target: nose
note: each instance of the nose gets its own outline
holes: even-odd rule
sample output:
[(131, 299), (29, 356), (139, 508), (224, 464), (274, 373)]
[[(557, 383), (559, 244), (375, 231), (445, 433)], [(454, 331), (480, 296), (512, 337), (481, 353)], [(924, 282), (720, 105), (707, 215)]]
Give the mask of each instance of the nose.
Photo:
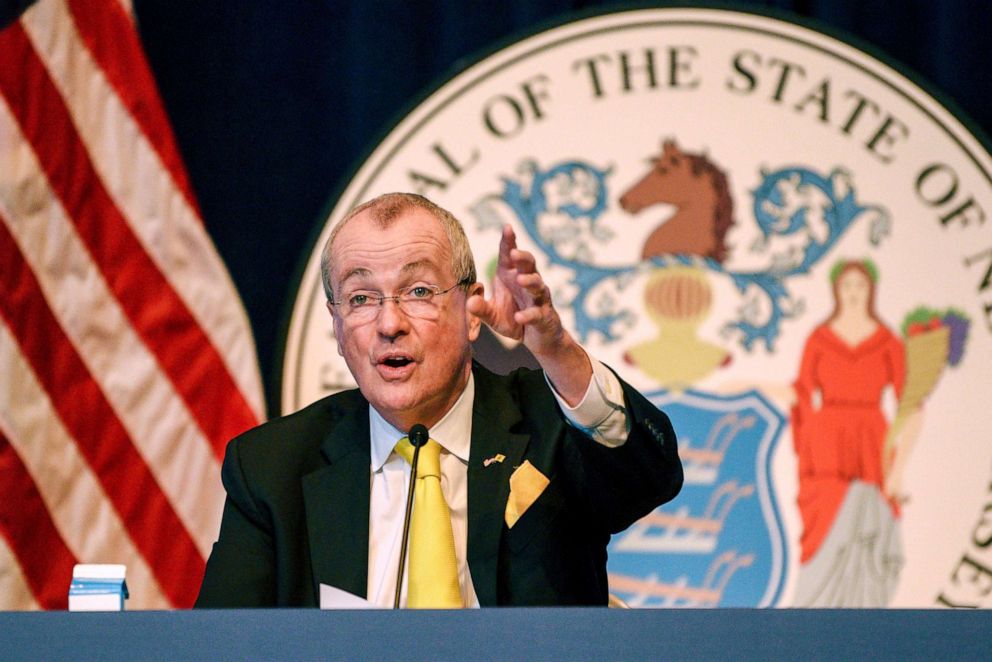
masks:
[(382, 336), (392, 338), (399, 336), (406, 332), (408, 328), (409, 320), (405, 313), (401, 309), (396, 299), (387, 299), (381, 302), (376, 321), (378, 333)]

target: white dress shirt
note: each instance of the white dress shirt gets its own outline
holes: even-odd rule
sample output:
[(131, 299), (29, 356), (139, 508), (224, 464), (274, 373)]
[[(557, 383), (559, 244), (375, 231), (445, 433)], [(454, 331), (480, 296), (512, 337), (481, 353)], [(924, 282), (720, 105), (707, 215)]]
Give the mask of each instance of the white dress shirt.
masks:
[[(390, 608), (394, 605), (396, 579), (411, 466), (394, 449), (395, 444), (407, 434), (385, 421), (374, 408), (370, 407), (371, 457), (371, 482), (368, 572), (368, 600), (377, 607)], [(472, 418), (475, 389), (474, 377), (470, 376), (468, 383), (457, 401), (441, 420), (430, 429), (430, 437), (442, 446), (440, 462), (442, 491), (450, 510), (463, 604), (469, 607), (479, 607), (467, 560), (467, 527), (468, 465), (471, 444)], [(571, 424), (583, 430), (599, 443), (612, 447), (625, 443), (629, 429), (620, 385), (615, 374), (593, 359), (593, 376), (582, 401), (573, 409), (554, 392), (564, 414)], [(406, 578), (404, 574), (400, 605), (406, 605)]]

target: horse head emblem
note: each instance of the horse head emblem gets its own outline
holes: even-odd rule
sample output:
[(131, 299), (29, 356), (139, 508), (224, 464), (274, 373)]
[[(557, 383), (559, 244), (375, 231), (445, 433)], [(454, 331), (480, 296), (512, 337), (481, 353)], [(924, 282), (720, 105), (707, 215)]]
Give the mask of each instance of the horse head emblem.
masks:
[(695, 154), (682, 151), (674, 140), (664, 140), (661, 153), (649, 160), (651, 168), (644, 176), (621, 195), (619, 203), (627, 213), (636, 214), (659, 203), (665, 203), (675, 206), (675, 212), (655, 229), (645, 242), (642, 252), (643, 259), (669, 254), (697, 255), (723, 263), (727, 256), (726, 235), (733, 223), (733, 207), (726, 174), (703, 154)]

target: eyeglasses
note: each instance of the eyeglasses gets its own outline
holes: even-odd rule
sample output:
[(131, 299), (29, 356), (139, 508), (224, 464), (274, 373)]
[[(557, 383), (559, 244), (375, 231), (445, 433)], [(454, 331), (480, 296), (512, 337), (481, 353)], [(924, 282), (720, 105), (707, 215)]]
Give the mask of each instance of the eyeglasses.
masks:
[(401, 288), (394, 296), (384, 296), (373, 291), (357, 290), (349, 293), (340, 301), (332, 301), (331, 304), (339, 308), (340, 314), (351, 322), (361, 323), (371, 321), (377, 317), (382, 306), (387, 301), (395, 301), (399, 307), (407, 316), (429, 320), (438, 318), (440, 314), (439, 302), (435, 299), (457, 288), (469, 285), (471, 281), (467, 278), (442, 291), (439, 286), (419, 284)]

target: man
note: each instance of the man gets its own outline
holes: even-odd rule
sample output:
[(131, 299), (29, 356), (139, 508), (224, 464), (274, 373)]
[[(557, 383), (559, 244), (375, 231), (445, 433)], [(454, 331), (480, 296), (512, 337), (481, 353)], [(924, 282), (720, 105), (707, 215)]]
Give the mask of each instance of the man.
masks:
[[(407, 432), (417, 423), (428, 427), (437, 458), (443, 512), (437, 532), (414, 539), (418, 524), (411, 524), (409, 564), (403, 578), (401, 606), (605, 605), (607, 601), (606, 548), (609, 538), (678, 493), (683, 479), (675, 435), (666, 416), (599, 363), (592, 360), (563, 327), (531, 254), (517, 249), (512, 228), (504, 228), (492, 297), (485, 297), (463, 229), (450, 214), (419, 195), (387, 194), (358, 207), (335, 226), (322, 254), (322, 275), (339, 350), (360, 388), (329, 396), (298, 412), (245, 433), (230, 443), (221, 473), (228, 493), (220, 535), (209, 559), (197, 606), (317, 606), (321, 583), (342, 589), (382, 607), (393, 607), (409, 477)], [(471, 344), (484, 322), (503, 336), (521, 339), (543, 369), (498, 376), (472, 362)], [(417, 499), (432, 475), (418, 470)], [(447, 585), (447, 598), (422, 597)], [(431, 508), (416, 501), (413, 518)]]

